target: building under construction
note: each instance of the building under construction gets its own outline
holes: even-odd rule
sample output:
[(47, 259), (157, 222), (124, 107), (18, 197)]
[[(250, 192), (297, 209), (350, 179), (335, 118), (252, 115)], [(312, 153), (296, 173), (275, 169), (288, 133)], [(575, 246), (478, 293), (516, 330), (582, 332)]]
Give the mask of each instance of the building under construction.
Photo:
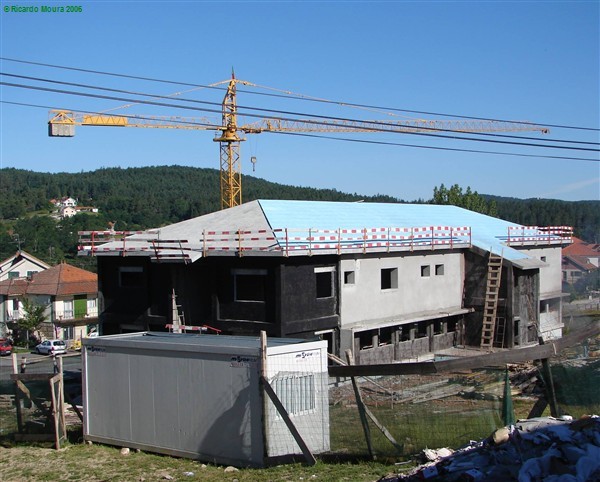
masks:
[(82, 232), (81, 254), (98, 256), (102, 332), (106, 334), (185, 327), (205, 327), (224, 334), (255, 335), (264, 330), (270, 336), (327, 339), (330, 352), (338, 355), (349, 348), (354, 351), (357, 363), (389, 363), (401, 360), (425, 360), (454, 346), (473, 346), (489, 350), (495, 347), (511, 348), (561, 336), (561, 247), (571, 241), (571, 228), (526, 227), (452, 206), (397, 204), (259, 200), (154, 230), (135, 233)]

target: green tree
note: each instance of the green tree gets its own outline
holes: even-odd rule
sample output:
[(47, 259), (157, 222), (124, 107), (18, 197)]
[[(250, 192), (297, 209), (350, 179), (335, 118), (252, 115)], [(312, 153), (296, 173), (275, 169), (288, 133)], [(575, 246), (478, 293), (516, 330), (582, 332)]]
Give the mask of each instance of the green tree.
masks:
[(453, 205), (484, 214), (497, 217), (497, 208), (496, 204), (493, 200), (488, 202), (485, 198), (469, 187), (465, 191), (457, 184), (452, 185), (448, 190), (443, 183), (438, 187), (434, 187), (433, 197), (430, 203), (441, 205)]
[(28, 298), (24, 298), (22, 301), (23, 306), (24, 316), (18, 320), (18, 327), (26, 332), (27, 341), (29, 341), (29, 335), (32, 334), (37, 337), (36, 333), (39, 329), (43, 322), (45, 322), (47, 318), (46, 312), (48, 305), (39, 304), (34, 302)]

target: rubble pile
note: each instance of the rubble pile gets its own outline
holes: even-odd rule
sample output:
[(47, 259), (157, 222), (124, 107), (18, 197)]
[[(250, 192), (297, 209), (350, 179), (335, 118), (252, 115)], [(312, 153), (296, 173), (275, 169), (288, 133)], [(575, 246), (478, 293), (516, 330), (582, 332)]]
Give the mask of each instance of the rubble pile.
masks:
[(600, 482), (600, 417), (593, 415), (574, 420), (570, 417), (566, 416), (559, 419), (547, 417), (519, 420), (515, 425), (498, 429), (488, 438), (479, 442), (473, 442), (455, 452), (449, 449), (431, 450), (423, 450), (422, 457), (426, 462), (407, 474), (390, 476), (380, 479), (383, 482), (415, 481), (448, 482), (504, 482), (508, 481), (529, 482)]

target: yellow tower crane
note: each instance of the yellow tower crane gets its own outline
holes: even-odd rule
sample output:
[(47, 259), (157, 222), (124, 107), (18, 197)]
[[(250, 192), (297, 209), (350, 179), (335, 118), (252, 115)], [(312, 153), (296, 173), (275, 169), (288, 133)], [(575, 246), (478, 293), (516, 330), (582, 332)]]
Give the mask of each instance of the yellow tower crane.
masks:
[(217, 131), (214, 141), (220, 143), (220, 192), (222, 209), (240, 205), (242, 201), (242, 187), (240, 149), (240, 143), (245, 140), (242, 134), (256, 134), (264, 132), (313, 133), (393, 132), (408, 133), (427, 132), (432, 133), (446, 131), (465, 133), (536, 131), (547, 133), (548, 129), (541, 126), (520, 122), (473, 120), (426, 120), (418, 119), (395, 121), (329, 120), (309, 120), (265, 119), (238, 127), (237, 121), (236, 84), (254, 86), (250, 82), (239, 80), (233, 74), (230, 80), (216, 84), (227, 83), (227, 88), (222, 104), (222, 121), (220, 125), (207, 118), (163, 116), (119, 115), (100, 113), (88, 113), (65, 110), (51, 110), (49, 121), (49, 137), (73, 137), (75, 133), (75, 126), (103, 126), (149, 128), (161, 128)]

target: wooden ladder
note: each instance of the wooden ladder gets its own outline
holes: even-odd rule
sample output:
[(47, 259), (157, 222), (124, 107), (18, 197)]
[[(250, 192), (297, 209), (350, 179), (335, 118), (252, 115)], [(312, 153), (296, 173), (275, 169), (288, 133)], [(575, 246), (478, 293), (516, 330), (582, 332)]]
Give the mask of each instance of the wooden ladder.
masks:
[(488, 268), (484, 306), (482, 331), (480, 348), (491, 350), (494, 343), (494, 337), (496, 325), (496, 316), (501, 278), (502, 264), (503, 258), (490, 252), (488, 264)]
[(502, 348), (504, 348), (505, 335), (506, 327), (506, 319), (503, 317), (497, 317), (497, 320), (495, 334), (495, 346)]

